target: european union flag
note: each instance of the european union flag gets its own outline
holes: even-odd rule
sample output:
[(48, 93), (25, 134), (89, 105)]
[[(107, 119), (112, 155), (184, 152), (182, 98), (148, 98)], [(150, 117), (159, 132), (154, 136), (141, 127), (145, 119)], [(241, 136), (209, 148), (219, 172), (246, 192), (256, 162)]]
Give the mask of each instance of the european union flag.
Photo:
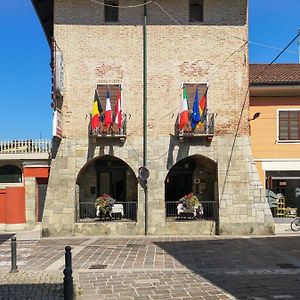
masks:
[(192, 114), (191, 117), (191, 125), (193, 129), (195, 128), (198, 123), (199, 123), (201, 118), (200, 119), (199, 103), (198, 88), (197, 86), (194, 101)]

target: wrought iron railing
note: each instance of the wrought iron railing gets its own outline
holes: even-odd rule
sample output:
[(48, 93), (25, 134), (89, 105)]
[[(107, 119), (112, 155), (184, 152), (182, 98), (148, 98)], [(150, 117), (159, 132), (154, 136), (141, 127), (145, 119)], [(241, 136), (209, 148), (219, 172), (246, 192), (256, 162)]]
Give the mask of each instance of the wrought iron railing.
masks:
[(93, 137), (122, 137), (126, 136), (126, 128), (127, 118), (126, 114), (122, 114), (122, 127), (118, 128), (117, 124), (113, 123), (108, 127), (104, 125), (104, 116), (100, 116), (100, 125), (97, 129), (92, 129), (91, 124), (91, 119), (92, 117), (90, 115), (89, 131), (89, 135)]
[(203, 209), (203, 213), (196, 211), (195, 215), (191, 214), (193, 213), (187, 214), (183, 214), (185, 215), (178, 214), (177, 208), (178, 202), (176, 201), (169, 202), (165, 202), (166, 214), (166, 220), (169, 221), (179, 221), (184, 219), (185, 220), (194, 220), (198, 221), (205, 220), (216, 220), (217, 204), (217, 202), (213, 201), (201, 201), (201, 204)]
[(175, 135), (180, 136), (210, 136), (214, 135), (214, 123), (215, 115), (216, 114), (207, 112), (203, 122), (198, 124), (194, 130), (191, 126), (191, 116), (192, 112), (189, 112), (189, 120), (182, 130), (179, 127), (180, 113), (178, 116), (175, 126)]
[(34, 140), (30, 139), (28, 140), (16, 140), (4, 141), (0, 141), (0, 154), (13, 154), (44, 153), (50, 153), (51, 151), (51, 140), (43, 139), (36, 139)]
[(136, 221), (137, 219), (137, 201), (128, 201), (124, 202), (118, 202), (115, 204), (119, 204), (123, 205), (123, 215), (119, 215), (109, 214), (107, 216), (103, 216), (103, 218), (97, 217), (96, 215), (96, 211), (95, 202), (79, 202), (76, 207), (77, 211), (77, 222), (80, 223), (89, 223), (101, 221), (124, 221)]

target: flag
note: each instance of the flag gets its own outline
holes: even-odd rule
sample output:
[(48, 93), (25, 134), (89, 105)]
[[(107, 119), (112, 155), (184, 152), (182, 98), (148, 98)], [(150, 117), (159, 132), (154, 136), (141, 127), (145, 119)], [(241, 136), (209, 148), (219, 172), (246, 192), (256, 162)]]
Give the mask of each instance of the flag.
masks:
[(119, 129), (122, 127), (122, 117), (121, 100), (121, 96), (120, 89), (118, 89), (117, 93), (117, 97), (115, 107), (115, 124), (117, 124)]
[(108, 89), (107, 88), (106, 100), (106, 104), (104, 120), (104, 124), (107, 128), (108, 127), (111, 125), (112, 121), (112, 113), (111, 109), (110, 94)]
[(199, 102), (199, 108), (200, 118), (200, 122), (204, 122), (205, 120), (206, 111), (207, 97), (207, 90), (204, 95), (201, 98)]
[(99, 98), (96, 90), (95, 90), (93, 106), (92, 117), (91, 122), (91, 126), (92, 130), (97, 130), (95, 129), (99, 128), (100, 123), (99, 116), (100, 116), (99, 109), (99, 102), (101, 106), (101, 104), (99, 100)]
[(183, 90), (182, 108), (180, 116), (179, 128), (182, 129), (187, 124), (188, 120), (188, 105), (187, 101), (188, 99), (187, 94), (185, 86)]
[(194, 100), (193, 109), (191, 119), (191, 125), (193, 129), (196, 127), (196, 126), (200, 121), (201, 120), (200, 115), (199, 98), (198, 91), (198, 86), (197, 86)]

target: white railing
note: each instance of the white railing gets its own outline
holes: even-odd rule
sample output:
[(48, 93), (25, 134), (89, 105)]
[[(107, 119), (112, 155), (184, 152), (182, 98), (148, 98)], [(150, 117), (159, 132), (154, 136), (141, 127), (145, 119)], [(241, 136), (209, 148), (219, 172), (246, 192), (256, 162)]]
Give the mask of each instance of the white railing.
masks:
[(0, 154), (15, 154), (34, 153), (50, 153), (51, 151), (51, 140), (43, 139), (38, 139), (34, 140), (18, 140), (0, 141)]

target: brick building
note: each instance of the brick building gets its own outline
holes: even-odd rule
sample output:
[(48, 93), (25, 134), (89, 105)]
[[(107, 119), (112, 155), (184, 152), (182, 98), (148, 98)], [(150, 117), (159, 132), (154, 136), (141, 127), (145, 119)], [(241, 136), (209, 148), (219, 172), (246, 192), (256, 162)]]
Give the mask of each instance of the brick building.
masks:
[[(52, 162), (43, 221), (43, 235), (84, 234), (164, 234), (260, 234), (274, 232), (273, 220), (261, 186), (251, 152), (248, 117), (248, 51), (247, 44), (248, 32), (247, 1), (235, 0), (206, 0), (184, 1), (162, 0), (141, 5), (140, 0), (104, 1), (68, 0), (32, 0), (49, 42), (54, 37), (54, 49), (63, 59), (63, 93), (54, 94), (54, 107), (60, 111), (62, 116), (62, 137), (55, 157)], [(109, 89), (112, 111), (120, 90), (124, 123), (121, 129), (101, 127), (97, 132), (90, 132), (90, 120), (95, 90), (100, 98), (101, 105), (105, 108), (107, 91)], [(184, 88), (187, 92), (190, 111), (192, 109), (196, 88), (201, 99), (205, 94), (207, 101), (205, 118), (198, 128), (192, 130), (189, 125), (178, 131), (179, 115)], [(95, 220), (94, 198), (103, 193), (110, 193), (123, 208), (121, 220)], [(191, 192), (196, 193), (202, 203), (204, 214), (195, 220), (186, 214), (184, 219), (179, 218), (176, 203), (183, 195)], [(143, 187), (138, 176), (138, 170), (144, 163), (149, 170), (147, 205)], [(143, 102), (147, 99), (147, 133), (143, 129)]]

